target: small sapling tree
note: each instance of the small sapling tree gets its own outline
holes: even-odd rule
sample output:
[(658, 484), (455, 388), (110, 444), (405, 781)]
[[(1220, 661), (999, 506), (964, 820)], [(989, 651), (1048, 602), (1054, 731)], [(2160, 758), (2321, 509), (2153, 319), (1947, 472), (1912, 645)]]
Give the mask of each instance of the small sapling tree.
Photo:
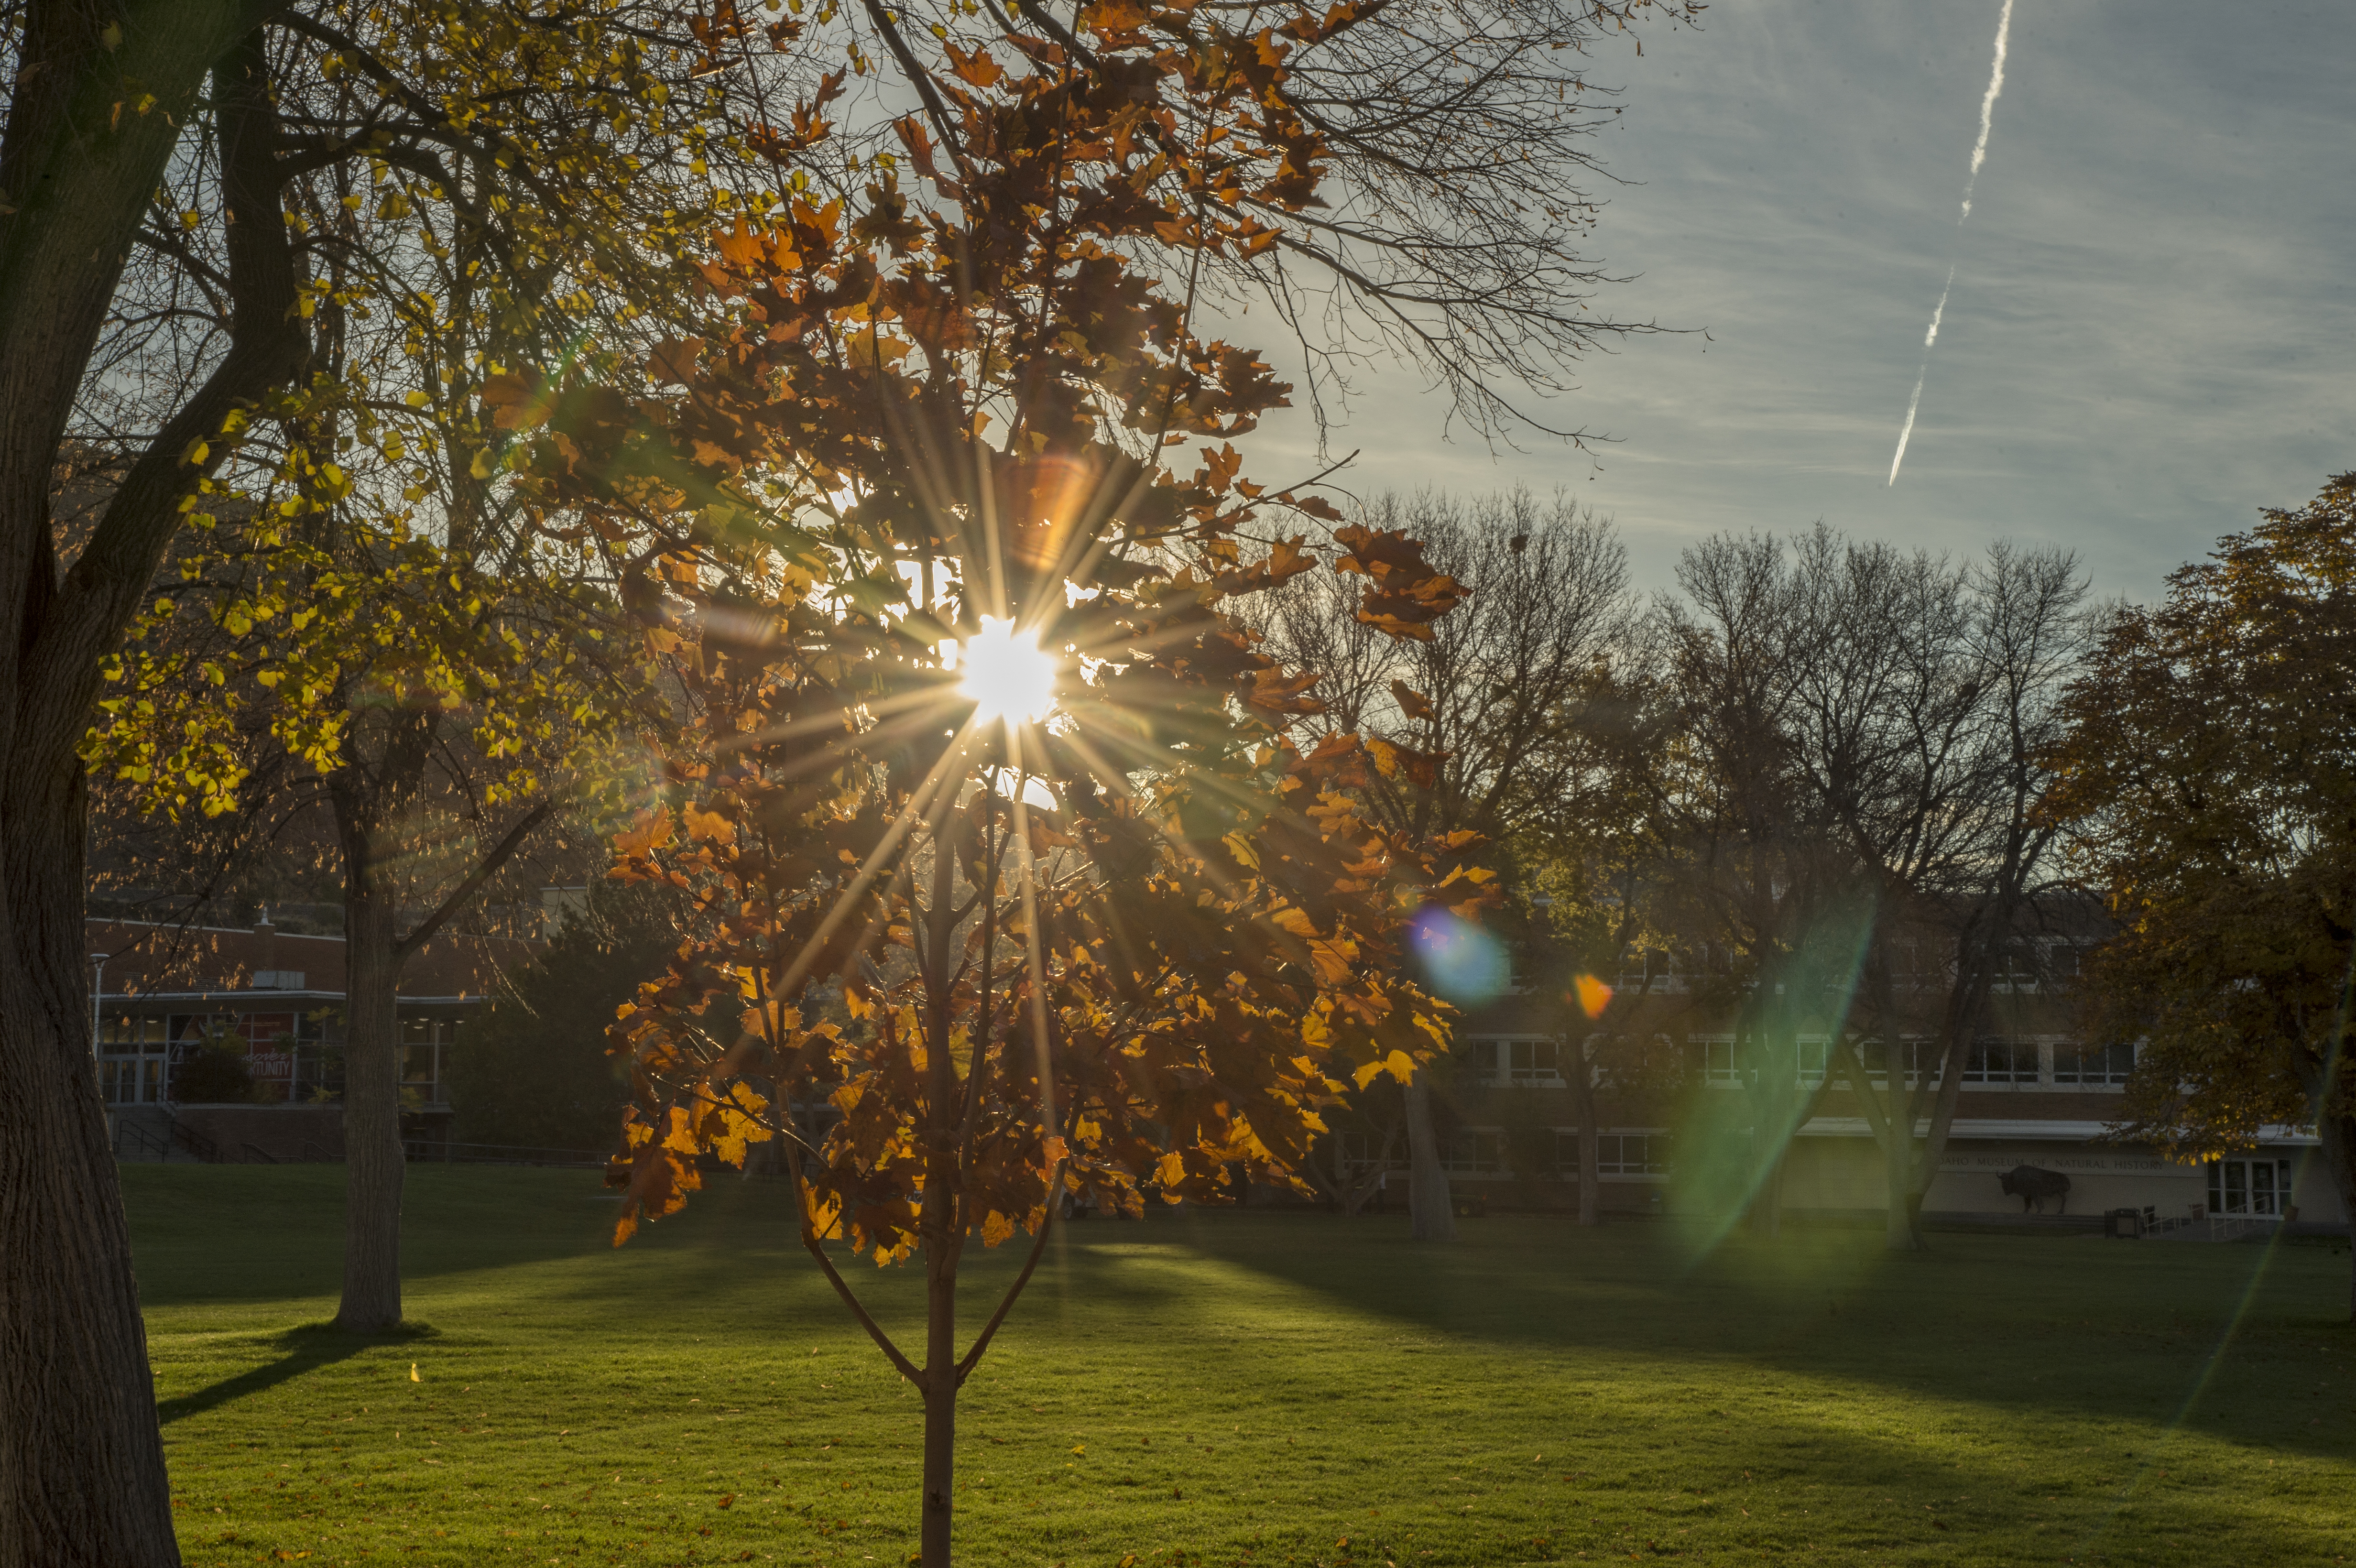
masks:
[[(781, 1141), (805, 1245), (855, 1317), (925, 1401), (923, 1562), (949, 1562), (956, 1399), (1028, 1278), (1065, 1193), (1137, 1213), (1146, 1199), (1230, 1200), (1247, 1182), (1291, 1184), (1346, 1086), (1412, 1075), (1447, 1040), (1443, 1008), (1393, 976), (1403, 920), (1434, 898), (1472, 913), (1489, 874), (1451, 863), (1473, 835), (1426, 845), (1359, 815), (1369, 763), (1349, 736), (1295, 744), (1316, 680), (1268, 656), (1228, 603), (1330, 563), (1299, 537), (1267, 537), (1270, 518), (1332, 517), (1314, 498), (1250, 485), (1227, 443), (1285, 393), (1255, 354), (1194, 336), (1188, 305), (1125, 257), (1155, 245), (1223, 251), (1268, 242), (1256, 205), (1298, 209), (1314, 199), (1320, 141), (1279, 91), (1288, 51), (1352, 24), (1347, 6), (1239, 37), (1209, 15), (1084, 9), (1085, 50), (1027, 39), (1015, 73), (978, 49), (898, 127), (911, 182), (885, 160), (857, 206), (796, 199), (782, 223), (730, 231), (695, 279), (712, 304), (706, 331), (657, 355), (680, 396), (641, 402), (591, 385), (517, 380), (503, 412), (541, 505), (634, 550), (625, 597), (680, 673), (684, 725), (666, 737), (671, 795), (618, 839), (618, 878), (669, 884), (688, 909), (675, 961), (624, 1009), (616, 1032), (633, 1075), (617, 1243), (698, 1188), (698, 1160)], [(1449, 610), (1462, 592), (1399, 533), (1340, 529), (1330, 566), (1366, 577), (1365, 613), (1401, 636)], [(921, 1259), (926, 1279), (925, 1344), (904, 1348), (869, 1314), (827, 1246), (839, 1239), (882, 1264)], [(994, 1245), (1029, 1230), (1030, 1260), (969, 1344), (959, 1347), (958, 1280), (969, 1239)], [(823, 136), (822, 92), (793, 115), (799, 139)], [(1181, 477), (1162, 455), (1200, 439), (1200, 463)], [(850, 1023), (819, 1016), (839, 983)]]

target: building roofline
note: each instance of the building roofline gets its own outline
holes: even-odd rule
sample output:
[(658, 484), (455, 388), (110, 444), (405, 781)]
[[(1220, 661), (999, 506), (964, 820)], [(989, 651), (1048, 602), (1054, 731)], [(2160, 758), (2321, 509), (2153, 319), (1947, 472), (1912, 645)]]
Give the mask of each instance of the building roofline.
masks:
[[(198, 991), (102, 993), (98, 999), (102, 1006), (109, 1002), (135, 1003), (167, 1001), (225, 1001), (241, 999), (345, 1001), (348, 993), (319, 990), (279, 990), (262, 988)], [(487, 1000), (489, 992), (477, 993), (461, 993), (455, 996), (412, 996), (397, 993), (396, 1001), (405, 1004), (452, 1004)]]

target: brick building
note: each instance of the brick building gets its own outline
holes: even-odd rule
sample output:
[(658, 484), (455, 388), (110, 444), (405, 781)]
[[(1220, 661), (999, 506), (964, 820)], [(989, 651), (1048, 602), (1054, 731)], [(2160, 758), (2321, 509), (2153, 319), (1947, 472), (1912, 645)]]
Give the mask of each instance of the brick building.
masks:
[[(122, 1157), (334, 1158), (341, 1156), (345, 972), (343, 938), (279, 930), (265, 912), (252, 928), (187, 927), (95, 919), (85, 923), (96, 988), (96, 1072)], [(398, 1005), (403, 1052), (404, 1130), (415, 1140), (446, 1139), (451, 1113), (446, 1086), (449, 1057), (460, 1022), (483, 1005), (503, 967), (530, 960), (541, 944), (521, 939), (444, 933), (426, 943), (404, 967)], [(205, 1051), (226, 1052), (242, 1065), (250, 1088), (236, 1101), (190, 1097), (187, 1084), (217, 1085), (222, 1074), (190, 1072), (188, 1063)]]
[[(1987, 1031), (1968, 1051), (1950, 1137), (1923, 1205), (1927, 1215), (2020, 1215), (2023, 1203), (2003, 1192), (2002, 1174), (2025, 1164), (2069, 1176), (2068, 1214), (2093, 1217), (2113, 1209), (2149, 1210), (2160, 1221), (2239, 1220), (2258, 1227), (2289, 1220), (2340, 1227), (2348, 1221), (2310, 1132), (2269, 1126), (2255, 1148), (2222, 1160), (2183, 1164), (2146, 1147), (2109, 1139), (2138, 1049), (2131, 1042), (2088, 1043), (2072, 1036), (2067, 990), (2076, 956), (2065, 948), (1999, 983), (1990, 999)], [(1739, 1042), (1732, 1021), (1676, 976), (1619, 976), (1642, 999), (1618, 1021), (1627, 1036), (1645, 1037), (1674, 1061), (1674, 1088), (1633, 1101), (1599, 1089), (1600, 1206), (1608, 1211), (1665, 1213), (1725, 1200), (1725, 1190), (1693, 1179), (1701, 1165), (1746, 1169), (1754, 1138), (1756, 1057)], [(1578, 1120), (1562, 1071), (1572, 1010), (1555, 997), (1510, 992), (1458, 1020), (1444, 1160), (1459, 1192), (1566, 1208), (1576, 1203)], [(1879, 1148), (1829, 1033), (1802, 1028), (1798, 1043), (1796, 1117), (1788, 1141), (1782, 1199), (1785, 1212), (1880, 1216), (1888, 1193)], [(1343, 1174), (1367, 1169), (1382, 1140), (1358, 1133), (1343, 1137)], [(1861, 1047), (1874, 1088), (1885, 1087), (1892, 1055), (1877, 1040)], [(1913, 1079), (1917, 1048), (1906, 1041), (1895, 1064)], [(1404, 1144), (1394, 1144), (1391, 1165), (1404, 1166)], [(1539, 1151), (1528, 1154), (1535, 1117)]]

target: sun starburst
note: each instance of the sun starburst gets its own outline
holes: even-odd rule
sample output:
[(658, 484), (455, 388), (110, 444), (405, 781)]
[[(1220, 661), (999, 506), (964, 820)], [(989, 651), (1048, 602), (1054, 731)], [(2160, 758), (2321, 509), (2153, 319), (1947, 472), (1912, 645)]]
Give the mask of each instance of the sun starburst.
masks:
[(960, 694), (974, 703), (977, 721), (1001, 719), (1035, 721), (1044, 717), (1054, 707), (1058, 665), (1055, 656), (1042, 646), (1034, 635), (1018, 629), (1012, 619), (982, 616), (980, 630), (964, 644), (960, 653)]

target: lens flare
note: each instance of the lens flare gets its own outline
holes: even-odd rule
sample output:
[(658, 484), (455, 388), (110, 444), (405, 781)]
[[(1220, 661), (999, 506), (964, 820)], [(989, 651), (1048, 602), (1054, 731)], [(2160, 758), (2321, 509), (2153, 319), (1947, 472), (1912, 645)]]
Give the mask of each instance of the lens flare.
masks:
[(983, 615), (980, 631), (964, 644), (958, 655), (962, 669), (959, 692), (974, 703), (977, 720), (1002, 719), (1036, 720), (1045, 716), (1054, 707), (1057, 668), (1055, 658), (1031, 635), (1019, 632), (1012, 620)]
[(1410, 944), (1421, 962), (1426, 985), (1436, 994), (1457, 1004), (1483, 1004), (1503, 994), (1511, 983), (1510, 955), (1494, 935), (1444, 910), (1433, 908), (1419, 912), (1409, 924)]
[(1590, 974), (1582, 974), (1576, 977), (1574, 984), (1577, 1003), (1586, 1017), (1591, 1020), (1601, 1016), (1613, 996), (1613, 987)]

